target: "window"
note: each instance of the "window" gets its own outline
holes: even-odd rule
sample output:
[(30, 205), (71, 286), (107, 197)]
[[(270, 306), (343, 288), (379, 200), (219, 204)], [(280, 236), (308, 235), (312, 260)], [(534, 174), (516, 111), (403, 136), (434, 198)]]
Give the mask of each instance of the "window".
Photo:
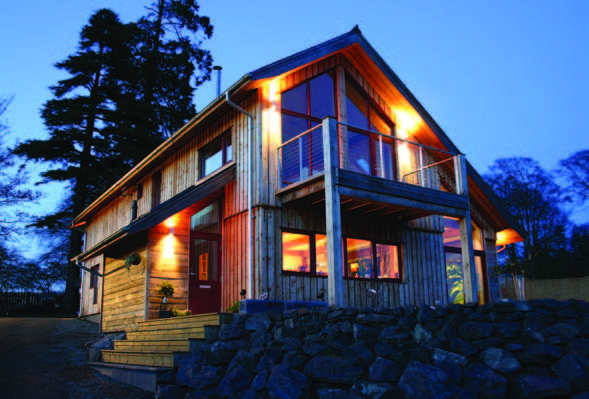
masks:
[(287, 272), (304, 273), (315, 276), (327, 276), (327, 262), (326, 235), (313, 233), (303, 233), (299, 232), (283, 231), (282, 238), (283, 272)]
[[(444, 232), (443, 237), (446, 265), (447, 279), (449, 299), (451, 303), (465, 303), (464, 292), (462, 262), (462, 255), (459, 220), (454, 218), (444, 217)], [(473, 222), (472, 225), (472, 235), (477, 286), (477, 292), (478, 302), (482, 304), (488, 300), (488, 293), (486, 287), (486, 276), (484, 264), (485, 255), (483, 244), (483, 233), (481, 228)]]
[(393, 244), (386, 244), (378, 243), (368, 240), (352, 238), (345, 238), (345, 255), (346, 259), (345, 266), (345, 276), (351, 278), (376, 279), (393, 279), (397, 280), (401, 279), (401, 267), (402, 263), (400, 246)]
[[(281, 97), (282, 115), (282, 139), (283, 143), (320, 124), (325, 116), (335, 116), (334, 73), (331, 71), (318, 76), (282, 93)], [(283, 148), (282, 158), (283, 184), (287, 185), (322, 171), (324, 167), (322, 141), (322, 132), (319, 128), (301, 139), (301, 143), (293, 142)]]
[(202, 161), (201, 162), (201, 179), (209, 175), (223, 166), (229, 163), (233, 160), (232, 143), (231, 128), (223, 133), (220, 137), (216, 139), (202, 149), (201, 154)]
[(346, 78), (346, 106), (348, 130), (348, 140), (347, 163), (350, 170), (394, 180), (396, 174), (395, 169), (394, 144), (392, 139), (377, 134), (373, 134), (369, 132), (381, 133), (387, 136), (393, 136), (394, 126), (385, 116), (374, 107), (366, 95), (351, 82), (351, 78)]
[[(93, 291), (93, 304), (96, 304), (98, 301), (98, 280), (99, 276), (95, 273), (91, 273), (90, 278), (90, 287)], [(98, 273), (99, 271), (99, 265), (91, 267), (91, 271)]]
[(162, 172), (158, 171), (152, 175), (152, 208), (154, 208), (160, 204), (161, 198), (161, 173)]

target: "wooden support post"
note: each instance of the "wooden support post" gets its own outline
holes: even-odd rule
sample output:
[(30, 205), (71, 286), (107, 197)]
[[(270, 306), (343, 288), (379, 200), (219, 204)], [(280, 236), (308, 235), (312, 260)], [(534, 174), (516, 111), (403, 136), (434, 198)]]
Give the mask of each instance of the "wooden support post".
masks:
[(336, 120), (330, 117), (326, 117), (323, 121), (322, 131), (323, 135), (324, 175), (326, 218), (327, 248), (328, 266), (328, 300), (329, 306), (340, 308), (344, 306), (343, 287), (343, 264), (341, 218), (340, 198), (339, 189), (336, 183), (336, 175), (338, 168), (338, 150), (337, 125)]
[[(476, 270), (474, 258), (474, 252), (472, 238), (472, 224), (469, 210), (464, 217), (459, 219), (462, 256), (463, 286), (465, 303), (478, 301)], [(458, 194), (468, 197), (467, 172), (465, 156), (462, 154), (458, 154), (455, 159)]]

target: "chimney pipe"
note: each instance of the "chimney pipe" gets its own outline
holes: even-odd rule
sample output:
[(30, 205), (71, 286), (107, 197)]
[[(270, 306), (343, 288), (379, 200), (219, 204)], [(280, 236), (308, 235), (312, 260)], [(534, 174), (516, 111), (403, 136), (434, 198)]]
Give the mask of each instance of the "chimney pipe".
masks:
[(213, 67), (213, 70), (217, 71), (217, 91), (216, 96), (219, 97), (221, 93), (221, 73), (222, 67), (218, 65)]

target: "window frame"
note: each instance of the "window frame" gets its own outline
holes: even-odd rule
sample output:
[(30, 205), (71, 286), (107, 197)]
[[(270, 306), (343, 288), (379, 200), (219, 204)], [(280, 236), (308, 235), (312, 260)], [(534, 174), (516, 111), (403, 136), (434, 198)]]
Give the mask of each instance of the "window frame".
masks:
[[(221, 133), (220, 135), (212, 140), (208, 143), (203, 146), (199, 151), (199, 156), (200, 160), (199, 165), (199, 178), (202, 179), (212, 174), (216, 171), (222, 168), (234, 160), (233, 151), (233, 147), (232, 128), (229, 128)], [(204, 157), (204, 153), (209, 149), (219, 143), (219, 140), (221, 143), (221, 166), (215, 169), (210, 171), (206, 174), (205, 166), (207, 158)], [(228, 141), (230, 141), (231, 155), (230, 159), (228, 156)]]
[[(377, 159), (377, 146), (379, 141), (378, 136), (383, 135), (383, 143), (391, 144), (392, 180), (398, 181), (397, 149), (395, 137), (396, 137), (396, 125), (386, 114), (363, 87), (350, 75), (346, 72), (345, 79), (357, 92), (363, 96), (366, 114), (367, 126), (363, 127), (359, 126), (349, 125), (347, 119), (346, 122), (347, 129), (355, 133), (364, 135), (368, 137), (369, 141), (370, 173), (371, 176), (386, 178), (379, 175)], [(389, 126), (391, 131), (390, 138), (386, 138), (386, 134), (371, 130), (371, 111), (374, 111), (379, 118)], [(347, 102), (349, 98), (346, 91), (345, 96)]]
[[(317, 274), (316, 259), (317, 252), (316, 245), (316, 235), (327, 235), (323, 232), (314, 232), (306, 230), (286, 228), (282, 228), (280, 236), (281, 238), (281, 253), (282, 261), (281, 270), (283, 275), (288, 276), (299, 276), (312, 277), (327, 278), (329, 274)], [(284, 270), (284, 257), (282, 235), (284, 233), (290, 233), (294, 234), (305, 235), (309, 237), (309, 252), (310, 250), (309, 259), (309, 271), (307, 272)]]
[(161, 192), (162, 178), (162, 174), (160, 170), (159, 170), (152, 174), (151, 203), (152, 209), (160, 205), (161, 201)]
[[(344, 268), (343, 273), (344, 279), (366, 281), (373, 281), (404, 282), (404, 250), (403, 243), (399, 242), (393, 242), (376, 240), (358, 237), (356, 236), (343, 236), (343, 242)], [(353, 239), (369, 241), (371, 245), (372, 273), (373, 277), (367, 278), (350, 276), (348, 268), (348, 260), (347, 239)], [(399, 278), (381, 278), (377, 277), (376, 262), (376, 246), (379, 245), (395, 246), (397, 249), (397, 260), (399, 268)]]
[[(95, 290), (93, 292), (93, 300), (92, 304), (97, 304), (98, 302), (98, 292), (99, 284), (98, 280), (99, 276), (97, 274), (91, 273), (90, 274), (90, 285), (89, 289)], [(99, 265), (96, 265), (92, 267), (89, 269), (96, 272), (99, 272)]]

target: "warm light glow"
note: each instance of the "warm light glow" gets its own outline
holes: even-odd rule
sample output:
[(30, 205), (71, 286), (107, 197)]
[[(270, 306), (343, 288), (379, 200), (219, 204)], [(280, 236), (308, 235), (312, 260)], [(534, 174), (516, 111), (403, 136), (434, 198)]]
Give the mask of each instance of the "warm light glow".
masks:
[(518, 242), (524, 241), (522, 237), (513, 229), (508, 229), (497, 232), (496, 243), (497, 246), (502, 246)]
[(170, 229), (174, 228), (176, 223), (176, 219), (175, 221), (176, 215), (169, 217), (164, 223), (165, 226)]
[(410, 134), (412, 134), (416, 128), (419, 121), (419, 117), (413, 113), (410, 113), (406, 111), (397, 109), (393, 111), (395, 113), (397, 125), (397, 135), (402, 138), (408, 138)]
[(262, 112), (263, 114), (262, 118), (263, 130), (267, 132), (267, 136), (270, 142), (271, 148), (276, 148), (282, 141), (282, 132), (280, 110), (280, 79), (275, 79), (262, 86), (262, 95), (268, 105)]

